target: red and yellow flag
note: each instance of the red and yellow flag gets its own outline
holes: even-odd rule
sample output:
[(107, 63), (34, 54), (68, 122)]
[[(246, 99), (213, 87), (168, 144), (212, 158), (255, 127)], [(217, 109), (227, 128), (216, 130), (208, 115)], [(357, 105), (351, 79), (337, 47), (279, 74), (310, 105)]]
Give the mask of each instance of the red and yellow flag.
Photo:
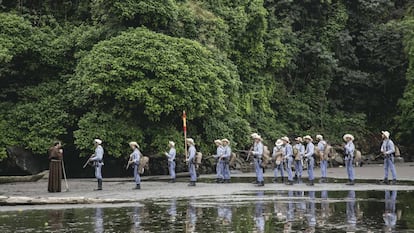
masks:
[(186, 113), (187, 112), (183, 111), (182, 120), (183, 118), (183, 131), (186, 132), (187, 131), (186, 120)]

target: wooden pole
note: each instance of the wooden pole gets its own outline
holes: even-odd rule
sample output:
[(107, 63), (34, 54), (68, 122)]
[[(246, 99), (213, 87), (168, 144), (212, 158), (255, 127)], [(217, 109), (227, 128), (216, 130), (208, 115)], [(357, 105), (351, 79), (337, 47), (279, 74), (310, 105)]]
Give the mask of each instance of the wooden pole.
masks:
[(183, 111), (183, 117), (182, 115), (183, 121), (183, 125), (184, 137), (185, 153), (185, 159), (187, 162), (188, 157), (187, 144), (186, 142), (187, 138), (187, 134), (186, 119), (186, 113), (187, 112)]

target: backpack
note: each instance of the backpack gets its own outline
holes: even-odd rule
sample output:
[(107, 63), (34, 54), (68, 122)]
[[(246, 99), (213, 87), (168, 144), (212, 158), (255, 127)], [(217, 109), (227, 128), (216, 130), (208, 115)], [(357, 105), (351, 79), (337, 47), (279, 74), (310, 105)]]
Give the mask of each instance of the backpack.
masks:
[(266, 168), (268, 164), (271, 159), (270, 154), (270, 152), (267, 146), (264, 146), (263, 153), (262, 161), (261, 166), (262, 168)]
[(232, 151), (229, 161), (229, 165), (232, 166), (234, 165), (237, 159), (237, 155), (233, 152)]
[(394, 148), (395, 146), (395, 153), (394, 153), (396, 157), (400, 157), (401, 155), (399, 147), (395, 145)]
[(149, 161), (149, 157), (145, 156), (141, 156), (139, 164), (138, 170), (140, 174), (143, 174), (145, 170), (145, 168), (148, 169), (149, 165), (148, 167)]

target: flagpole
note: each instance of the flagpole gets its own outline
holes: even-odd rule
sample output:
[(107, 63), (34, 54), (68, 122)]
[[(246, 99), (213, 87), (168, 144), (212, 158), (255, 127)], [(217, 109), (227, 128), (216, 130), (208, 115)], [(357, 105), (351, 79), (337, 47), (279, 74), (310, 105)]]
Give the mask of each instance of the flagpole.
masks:
[(187, 161), (188, 157), (187, 144), (186, 142), (187, 138), (187, 134), (186, 119), (186, 113), (187, 112), (183, 111), (182, 120), (183, 118), (183, 125), (184, 137), (185, 153), (185, 158)]

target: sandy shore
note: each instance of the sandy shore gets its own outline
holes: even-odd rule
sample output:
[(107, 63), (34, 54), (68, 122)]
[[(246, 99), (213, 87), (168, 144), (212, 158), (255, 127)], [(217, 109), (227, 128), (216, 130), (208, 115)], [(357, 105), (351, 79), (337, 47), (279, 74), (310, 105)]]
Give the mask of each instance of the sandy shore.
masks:
[[(47, 180), (43, 179), (37, 182), (25, 183), (13, 183), (0, 185), (0, 199), (1, 205), (23, 205), (22, 208), (26, 205), (44, 205), (58, 205), (62, 204), (69, 205), (101, 204), (128, 203), (132, 202), (136, 203), (146, 199), (185, 198), (216, 198), (223, 197), (230, 198), (244, 192), (253, 192), (258, 190), (271, 191), (279, 190), (310, 191), (310, 190), (319, 191), (325, 190), (330, 191), (344, 191), (352, 189), (356, 191), (373, 190), (414, 190), (414, 185), (405, 184), (389, 185), (379, 185), (371, 180), (381, 180), (383, 175), (383, 166), (375, 165), (370, 166), (356, 168), (356, 176), (359, 182), (354, 186), (348, 186), (342, 183), (336, 183), (316, 184), (312, 188), (303, 184), (297, 184), (290, 186), (279, 184), (268, 183), (263, 187), (256, 187), (249, 183), (240, 183), (220, 184), (199, 182), (196, 187), (187, 187), (185, 180), (172, 184), (161, 181), (147, 181), (150, 180), (164, 179), (168, 178), (164, 176), (154, 177), (144, 177), (141, 190), (133, 190), (134, 184), (131, 178), (116, 178), (104, 179), (103, 191), (92, 191), (96, 187), (96, 183), (94, 179), (68, 179), (69, 190), (65, 191), (65, 185), (62, 181), (62, 193), (47, 193)], [(414, 181), (414, 163), (398, 164), (397, 170), (400, 181)], [(333, 179), (346, 179), (345, 168), (332, 168), (328, 170), (328, 176)], [(254, 173), (240, 173), (238, 174), (233, 174), (233, 177), (254, 177)], [(203, 179), (213, 179), (215, 175), (202, 175)], [(271, 177), (273, 173), (270, 170), (265, 173), (265, 177)], [(315, 172), (317, 178), (320, 173), (318, 169)], [(0, 210), (9, 210), (3, 206)]]

